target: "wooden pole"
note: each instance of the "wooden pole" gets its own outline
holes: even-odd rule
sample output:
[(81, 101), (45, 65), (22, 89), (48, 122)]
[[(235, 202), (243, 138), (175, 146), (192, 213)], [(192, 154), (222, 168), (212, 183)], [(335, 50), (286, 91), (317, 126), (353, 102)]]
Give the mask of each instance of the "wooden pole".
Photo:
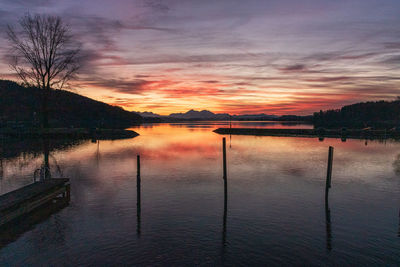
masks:
[(327, 173), (326, 186), (327, 189), (331, 188), (331, 181), (332, 173), (333, 155), (334, 149), (331, 145), (329, 148), (328, 161)]
[(137, 176), (139, 179), (138, 180), (140, 186), (140, 155), (137, 155)]
[(227, 181), (227, 172), (226, 153), (226, 140), (227, 139), (223, 138), (223, 170), (224, 190), (224, 204), (223, 223), (223, 246), (227, 245), (226, 244), (226, 233), (227, 215), (227, 208), (228, 200)]
[(223, 179), (226, 180), (227, 178), (227, 172), (226, 155), (226, 139), (224, 136), (223, 141)]
[(223, 247), (225, 247), (226, 239), (226, 231), (227, 211), (227, 186), (227, 172), (226, 153), (226, 140), (225, 136), (222, 140), (223, 160), (223, 170), (224, 190), (224, 207), (223, 218), (223, 222), (222, 239)]
[(328, 159), (327, 176), (326, 180), (325, 201), (325, 215), (326, 223), (327, 243), (327, 249), (330, 251), (332, 248), (332, 235), (331, 220), (329, 204), (329, 190), (331, 187), (332, 168), (333, 162), (333, 156), (334, 148), (331, 146), (329, 146)]

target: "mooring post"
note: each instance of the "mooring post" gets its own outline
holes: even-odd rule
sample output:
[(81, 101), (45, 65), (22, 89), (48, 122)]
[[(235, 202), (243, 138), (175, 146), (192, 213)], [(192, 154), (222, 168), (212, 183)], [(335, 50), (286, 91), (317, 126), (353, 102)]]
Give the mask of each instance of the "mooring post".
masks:
[(226, 138), (223, 138), (223, 170), (224, 190), (224, 204), (223, 223), (223, 229), (222, 234), (223, 232), (223, 238), (222, 240), (223, 242), (224, 247), (226, 243), (226, 231), (227, 211), (228, 198), (227, 185), (227, 172), (226, 153)]
[(223, 179), (226, 180), (227, 178), (227, 172), (226, 155), (226, 139), (224, 136), (223, 141)]
[(328, 160), (327, 175), (326, 181), (325, 196), (325, 215), (326, 223), (327, 243), (327, 249), (330, 251), (332, 248), (332, 242), (331, 244), (332, 239), (331, 218), (330, 214), (329, 201), (329, 188), (331, 188), (332, 167), (333, 161), (333, 154), (334, 148), (331, 146), (329, 146)]
[(138, 183), (140, 186), (140, 155), (137, 155), (137, 171)]
[(326, 186), (327, 189), (331, 188), (331, 184), (332, 170), (333, 158), (333, 154), (334, 148), (331, 146), (329, 146), (328, 163), (327, 171)]
[(141, 185), (140, 168), (140, 155), (137, 155), (137, 198), (138, 208), (140, 208), (141, 191)]
[(137, 155), (137, 233), (140, 234), (141, 230), (141, 186), (140, 167), (140, 155)]

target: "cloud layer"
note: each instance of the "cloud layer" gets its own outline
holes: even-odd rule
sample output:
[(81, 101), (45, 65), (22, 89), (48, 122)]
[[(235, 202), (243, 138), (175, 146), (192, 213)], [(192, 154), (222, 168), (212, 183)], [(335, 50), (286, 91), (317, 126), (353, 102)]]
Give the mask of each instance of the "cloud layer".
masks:
[[(335, 108), (351, 103), (365, 100), (392, 99), (400, 94), (400, 2), (393, 0), (380, 1), (376, 0), (326, 1), (315, 0), (299, 1), (295, 0), (245, 1), (231, 0), (211, 1), (179, 0), (93, 1), (54, 1), (48, 0), (22, 1), (6, 1), (0, 3), (0, 28), (4, 29), (7, 24), (15, 24), (18, 17), (26, 12), (58, 14), (63, 17), (83, 46), (82, 57), (85, 62), (75, 86), (80, 93), (130, 110), (151, 111), (163, 114), (186, 111), (191, 108), (209, 109), (215, 112), (244, 113), (309, 114), (320, 109)], [(0, 62), (0, 72), (5, 77), (12, 74), (4, 62)], [(4, 37), (0, 42), (4, 55), (6, 44)]]

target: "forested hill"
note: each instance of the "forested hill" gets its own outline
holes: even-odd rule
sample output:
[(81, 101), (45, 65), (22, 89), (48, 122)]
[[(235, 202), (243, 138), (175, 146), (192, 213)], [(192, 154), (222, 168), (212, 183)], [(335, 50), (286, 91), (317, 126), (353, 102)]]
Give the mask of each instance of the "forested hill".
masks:
[(359, 128), (373, 126), (371, 127), (385, 128), (389, 127), (400, 126), (400, 99), (393, 101), (388, 101), (366, 102), (349, 105), (337, 110), (331, 110), (316, 112), (313, 117), (314, 123), (315, 126), (334, 127), (346, 127)]
[[(52, 90), (49, 97), (49, 117), (50, 127), (90, 127), (113, 128), (124, 128), (142, 122), (142, 117), (135, 113), (126, 111), (119, 107), (112, 106), (65, 90)], [(40, 117), (41, 105), (41, 91), (36, 88), (30, 88), (24, 87), (12, 81), (4, 80), (0, 80), (0, 126), (13, 125), (36, 126), (40, 124), (41, 116)]]

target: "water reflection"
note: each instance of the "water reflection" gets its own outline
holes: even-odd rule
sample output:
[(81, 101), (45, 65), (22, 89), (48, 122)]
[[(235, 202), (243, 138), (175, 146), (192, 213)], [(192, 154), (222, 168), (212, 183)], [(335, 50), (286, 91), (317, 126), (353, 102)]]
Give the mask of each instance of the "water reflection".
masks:
[[(58, 199), (43, 206), (29, 214), (19, 218), (15, 221), (0, 228), (0, 249), (3, 247), (16, 240), (22, 235), (27, 232), (35, 228), (39, 224), (47, 220), (51, 216), (55, 214), (63, 209), (69, 205), (69, 200), (66, 196)], [(61, 233), (57, 231), (52, 233), (43, 233), (46, 234), (50, 234), (52, 235)], [(62, 226), (57, 228), (63, 228)]]
[(399, 222), (398, 233), (398, 237), (400, 237), (400, 208), (399, 211), (399, 215), (398, 213), (399, 217)]
[(329, 205), (329, 198), (328, 196), (329, 188), (327, 192), (326, 191), (325, 202), (325, 214), (326, 232), (326, 244), (327, 248), (329, 251), (332, 250), (332, 234), (331, 217), (331, 213)]
[(222, 241), (224, 248), (226, 245), (226, 235), (227, 219), (228, 201), (228, 197), (227, 178), (224, 178), (224, 202), (223, 219), (223, 224), (222, 237)]
[(0, 193), (4, 194), (8, 192), (19, 188), (35, 181), (51, 178), (53, 173), (55, 178), (63, 177), (63, 173), (61, 165), (58, 162), (57, 155), (82, 144), (87, 141), (82, 140), (64, 139), (29, 139), (7, 138), (3, 138), (0, 147), (0, 174), (1, 184)]
[(49, 139), (44, 139), (42, 140), (43, 144), (43, 147), (44, 161), (43, 165), (41, 169), (42, 169), (41, 174), (42, 172), (41, 179), (41, 180), (50, 179), (51, 177), (51, 173), (49, 161)]
[(398, 154), (394, 162), (393, 161), (393, 166), (395, 174), (398, 176), (400, 176), (400, 154)]
[[(400, 191), (396, 169), (400, 144), (390, 141), (385, 144), (370, 140), (366, 147), (363, 140), (346, 140), (326, 138), (320, 142), (312, 138), (294, 138), (239, 136), (230, 139), (227, 157), (229, 172), (228, 181), (221, 183), (221, 136), (210, 131), (221, 126), (216, 122), (199, 122), (193, 127), (184, 123), (143, 126), (134, 128), (141, 136), (131, 140), (102, 141), (97, 143), (85, 142), (65, 149), (51, 150), (53, 139), (49, 144), (49, 163), (54, 177), (56, 161), (73, 186), (70, 205), (56, 214), (60, 221), (56, 228), (52, 215), (0, 250), (0, 265), (111, 265), (117, 263), (135, 265), (220, 265), (222, 258), (225, 265), (298, 265), (299, 258), (304, 265), (395, 264), (400, 261), (400, 243), (396, 233), (400, 224), (398, 205)], [(3, 160), (5, 190), (25, 184), (35, 168), (43, 163), (43, 154), (24, 153)], [(324, 202), (327, 146), (335, 146), (333, 192)], [(134, 177), (138, 155), (145, 160), (141, 172), (142, 181)], [(60, 227), (65, 234), (54, 238), (47, 231)], [(247, 127), (247, 123), (235, 125), (232, 121), (232, 127)], [(335, 212), (331, 221), (331, 206)], [(41, 244), (38, 250), (34, 244)], [(335, 225), (332, 233), (332, 221)]]
[(140, 155), (137, 155), (137, 185), (136, 183), (137, 191), (137, 231), (138, 236), (140, 236), (141, 232), (141, 183), (140, 164)]
[(3, 159), (0, 155), (0, 179), (2, 179), (4, 175), (3, 160)]

